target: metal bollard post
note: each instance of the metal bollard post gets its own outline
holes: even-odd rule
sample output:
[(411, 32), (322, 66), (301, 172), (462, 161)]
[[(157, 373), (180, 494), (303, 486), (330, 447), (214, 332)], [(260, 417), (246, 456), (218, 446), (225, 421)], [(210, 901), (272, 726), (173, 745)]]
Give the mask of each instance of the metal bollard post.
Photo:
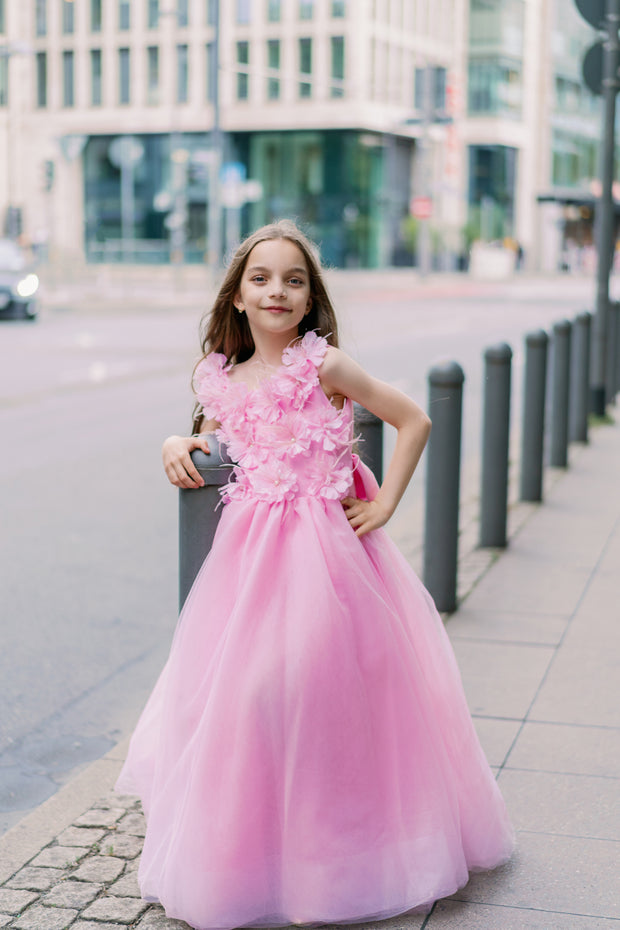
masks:
[(573, 345), (571, 368), (569, 414), (569, 440), (588, 443), (588, 421), (590, 394), (589, 382), (590, 378), (591, 322), (591, 315), (587, 310), (577, 315), (574, 322)]
[(455, 361), (433, 366), (429, 373), (429, 411), (433, 424), (426, 460), (426, 498), (423, 582), (434, 599), (439, 611), (453, 612), (456, 608), (459, 508), (462, 398), (465, 377), (462, 369)]
[(526, 334), (526, 352), (521, 457), (520, 498), (524, 501), (542, 501), (544, 432), (548, 339), (547, 333), (543, 329)]
[(618, 316), (616, 323), (616, 332), (615, 355), (614, 365), (615, 375), (615, 393), (620, 392), (620, 303), (616, 303), (616, 305)]
[(568, 423), (569, 401), (571, 323), (567, 320), (561, 320), (553, 325), (552, 358), (551, 434), (550, 441), (550, 466), (564, 468), (568, 466)]
[(383, 421), (378, 417), (355, 402), (354, 411), (355, 435), (359, 434), (361, 439), (360, 446), (358, 451), (361, 459), (370, 468), (379, 484), (383, 481)]
[(218, 488), (228, 482), (231, 476), (231, 462), (226, 453), (225, 447), (220, 447), (215, 437), (209, 436), (210, 455), (207, 455), (200, 450), (194, 450), (191, 454), (192, 461), (206, 483), (202, 488), (188, 489), (180, 489), (179, 494), (179, 610), (181, 610), (198, 572), (211, 547), (222, 509), (216, 509), (220, 499)]
[(614, 402), (615, 396), (615, 357), (617, 326), (618, 315), (617, 312), (617, 304), (613, 301), (609, 301), (609, 310), (607, 318), (606, 351), (605, 378), (605, 401), (606, 405)]
[(614, 403), (618, 388), (617, 379), (618, 361), (617, 356), (619, 320), (619, 306), (617, 302), (609, 301), (606, 367), (606, 383), (605, 390), (606, 404)]
[(512, 349), (507, 343), (501, 343), (486, 349), (484, 354), (485, 372), (481, 488), (480, 531), (480, 547), (505, 547), (507, 542), (508, 457), (509, 452), (511, 376)]

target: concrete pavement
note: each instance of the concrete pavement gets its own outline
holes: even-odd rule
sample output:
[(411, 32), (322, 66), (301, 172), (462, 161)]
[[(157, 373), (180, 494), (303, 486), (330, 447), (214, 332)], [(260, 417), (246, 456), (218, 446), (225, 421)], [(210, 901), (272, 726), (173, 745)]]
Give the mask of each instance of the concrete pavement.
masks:
[[(446, 622), (460, 665), (470, 708), (490, 763), (494, 767), (517, 831), (517, 849), (512, 862), (494, 872), (477, 875), (455, 897), (437, 903), (430, 915), (407, 915), (376, 925), (387, 930), (513, 930), (601, 930), (620, 925), (620, 806), (617, 799), (620, 774), (620, 482), (620, 422), (591, 429), (589, 446), (571, 446), (569, 470), (548, 472), (544, 505), (513, 505), (510, 546), (503, 554), (467, 550), (461, 568), (461, 591), (467, 595), (459, 611)], [(186, 930), (185, 925), (167, 919), (160, 908), (141, 903), (135, 877), (144, 823), (134, 799), (114, 797), (110, 791), (124, 755), (123, 745), (86, 770), (0, 839), (0, 927), (22, 930), (110, 930), (131, 926), (143, 930)]]

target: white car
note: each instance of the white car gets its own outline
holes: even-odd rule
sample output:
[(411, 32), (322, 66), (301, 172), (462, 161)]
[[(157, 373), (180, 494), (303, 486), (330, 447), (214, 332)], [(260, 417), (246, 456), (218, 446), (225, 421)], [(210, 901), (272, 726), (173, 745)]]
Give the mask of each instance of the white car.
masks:
[(37, 315), (37, 303), (36, 299), (39, 286), (39, 279), (32, 269), (24, 252), (17, 243), (9, 239), (0, 239), (0, 319), (23, 319), (34, 320)]

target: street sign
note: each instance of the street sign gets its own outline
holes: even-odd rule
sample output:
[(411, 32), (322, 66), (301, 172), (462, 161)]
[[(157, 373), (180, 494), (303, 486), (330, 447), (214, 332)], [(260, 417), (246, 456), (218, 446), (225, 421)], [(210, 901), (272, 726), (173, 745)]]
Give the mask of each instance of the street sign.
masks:
[(411, 199), (410, 206), (410, 213), (414, 218), (422, 220), (428, 219), (432, 216), (433, 208), (432, 199), (427, 196), (416, 196)]
[(575, 0), (576, 6), (579, 12), (588, 23), (595, 28), (603, 28), (605, 17), (605, 0)]
[(586, 85), (595, 95), (602, 95), (603, 59), (603, 41), (596, 41), (585, 53), (582, 65), (582, 73)]
[[(602, 41), (598, 41), (589, 48), (585, 54), (582, 66), (582, 72), (585, 84), (591, 92), (599, 96), (603, 94), (603, 63), (604, 49)], [(616, 94), (620, 89), (620, 82), (616, 74)]]
[(110, 144), (108, 148), (108, 156), (110, 160), (116, 167), (129, 166), (135, 165), (141, 160), (144, 155), (144, 146), (138, 138), (131, 136), (118, 136)]

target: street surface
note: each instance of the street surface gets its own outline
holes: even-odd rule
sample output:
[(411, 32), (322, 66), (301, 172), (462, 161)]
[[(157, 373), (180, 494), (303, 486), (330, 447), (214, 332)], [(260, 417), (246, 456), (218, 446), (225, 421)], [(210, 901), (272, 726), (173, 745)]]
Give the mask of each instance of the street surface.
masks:
[[(78, 292), (65, 306), (52, 301), (36, 323), (0, 323), (0, 390), (2, 529), (0, 663), (0, 834), (55, 791), (80, 767), (97, 758), (129, 733), (166, 657), (177, 615), (177, 492), (167, 484), (160, 462), (160, 445), (167, 434), (188, 431), (191, 408), (190, 374), (198, 353), (197, 325), (206, 297), (201, 293), (177, 306), (160, 295), (151, 308), (143, 300), (80, 297)], [(584, 278), (533, 279), (525, 276), (508, 283), (483, 283), (453, 276), (418, 282), (410, 271), (331, 273), (329, 281), (342, 325), (342, 345), (373, 374), (398, 386), (426, 407), (427, 370), (439, 359), (455, 358), (465, 369), (463, 502), (468, 505), (477, 495), (483, 349), (505, 340), (514, 350), (512, 459), (517, 458), (524, 333), (593, 307), (594, 282)], [(422, 530), (423, 471), (419, 471), (390, 529), (414, 564), (418, 556)]]

